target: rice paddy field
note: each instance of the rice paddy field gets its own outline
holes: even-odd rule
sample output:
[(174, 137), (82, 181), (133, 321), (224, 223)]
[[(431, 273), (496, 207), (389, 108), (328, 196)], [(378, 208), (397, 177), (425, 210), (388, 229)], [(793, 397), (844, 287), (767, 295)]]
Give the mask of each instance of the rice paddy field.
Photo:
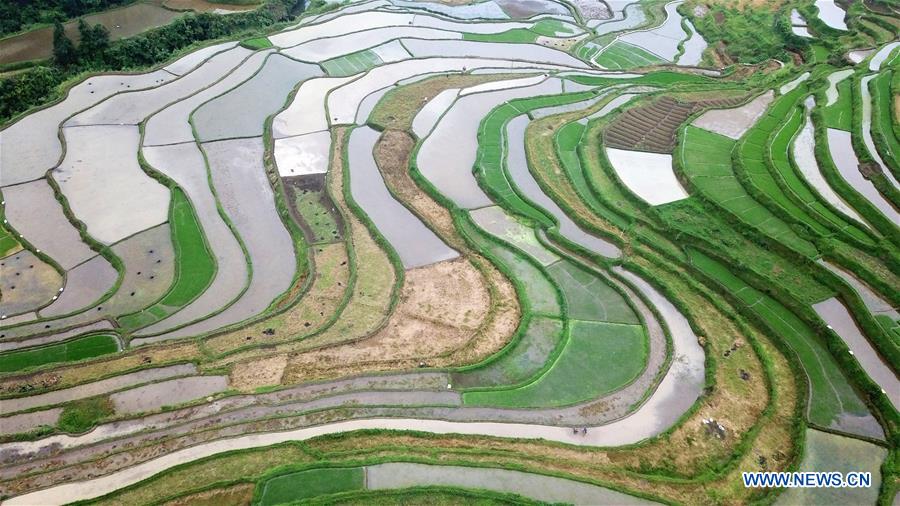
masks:
[[(900, 86), (899, 12), (890, 2), (756, 1), (789, 37), (788, 58), (731, 61), (702, 16), (741, 16), (750, 38), (763, 17), (691, 0), (618, 2), (578, 0), (361, 0), (310, 6), (274, 29), (211, 42), (154, 68), (80, 77), (56, 100), (0, 127), (0, 504), (587, 504), (863, 504), (892, 505), (900, 501)], [(869, 473), (862, 487), (744, 486), (744, 472)], [(211, 2), (167, 2), (185, 9), (211, 10)]]

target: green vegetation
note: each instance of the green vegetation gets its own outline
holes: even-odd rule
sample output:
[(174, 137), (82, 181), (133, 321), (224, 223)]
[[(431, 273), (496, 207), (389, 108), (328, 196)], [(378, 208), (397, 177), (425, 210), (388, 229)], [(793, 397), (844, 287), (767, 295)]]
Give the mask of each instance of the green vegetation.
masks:
[(525, 43), (532, 43), (536, 41), (538, 34), (529, 29), (523, 28), (519, 28), (497, 33), (475, 33), (463, 32), (463, 40), (485, 42)]
[(763, 322), (793, 350), (802, 363), (810, 384), (809, 418), (811, 422), (822, 427), (832, 427), (843, 414), (865, 416), (868, 412), (865, 405), (851, 387), (838, 364), (813, 330), (789, 310), (770, 297), (752, 287), (736, 275), (725, 265), (691, 248), (688, 252), (692, 265), (718, 283), (741, 303), (746, 310), (754, 314)]
[(534, 24), (530, 29), (540, 35), (551, 37), (566, 37), (575, 35), (575, 33), (571, 26), (565, 24), (561, 21), (556, 19), (541, 19)]
[[(798, 269), (796, 265), (776, 253), (749, 240), (728, 223), (715, 215), (714, 209), (693, 198), (690, 198), (657, 207), (657, 211), (667, 226), (700, 240), (715, 248), (717, 252), (729, 259), (729, 265), (765, 280), (780, 288), (786, 295), (808, 304), (818, 302), (834, 295), (832, 291), (814, 279), (804, 270)], [(687, 244), (693, 244), (694, 240), (688, 240)]]
[[(0, 224), (0, 259), (19, 249), (19, 243), (9, 230), (8, 230)], [(2, 210), (0, 210), (0, 221), (2, 221), (4, 216)]]
[(578, 150), (583, 140), (587, 128), (576, 120), (567, 124), (558, 130), (554, 138), (556, 154), (562, 167), (565, 171), (567, 177), (575, 189), (580, 199), (596, 213), (620, 229), (628, 228), (628, 221), (608, 207), (595, 196), (586, 177)]
[(620, 78), (611, 78), (602, 76), (580, 75), (567, 76), (567, 79), (582, 84), (592, 86), (608, 86), (625, 83), (637, 85), (657, 86), (666, 87), (691, 87), (693, 85), (716, 84), (717, 81), (709, 77), (686, 73), (666, 71), (660, 71), (641, 75), (637, 77), (625, 80)]
[(807, 39), (794, 35), (791, 31), (787, 12), (776, 10), (772, 5), (756, 5), (719, 2), (704, 5), (703, 15), (698, 15), (694, 8), (700, 2), (692, 1), (681, 6), (679, 10), (689, 18), (698, 31), (712, 47), (721, 42), (728, 58), (744, 63), (757, 63), (772, 58), (784, 61), (791, 61), (788, 50), (803, 50), (808, 44)]
[(484, 362), (452, 374), (452, 383), (454, 387), (463, 389), (518, 385), (531, 379), (543, 369), (556, 349), (563, 341), (563, 323), (560, 319), (535, 316), (523, 321), (524, 332), (519, 335), (498, 354), (489, 358)]
[(312, 234), (312, 244), (327, 242), (331, 242), (340, 239), (339, 227), (334, 216), (323, 204), (324, 192), (305, 189), (295, 191), (295, 207)]
[(354, 468), (333, 468), (313, 469), (271, 478), (262, 483), (262, 491), (258, 502), (259, 506), (271, 506), (279, 504), (283, 504), (319, 496), (354, 490), (364, 489), (364, 470), (360, 467)]
[(280, 22), (292, 19), (296, 10), (302, 10), (302, 3), (295, 0), (269, 0), (257, 10), (226, 15), (207, 13), (190, 13), (179, 17), (171, 23), (130, 38), (109, 42), (105, 29), (92, 28), (81, 36), (88, 34), (89, 43), (78, 48), (77, 60), (68, 61), (61, 65), (42, 64), (0, 79), (0, 124), (33, 107), (48, 103), (64, 95), (66, 87), (86, 72), (123, 71), (144, 69), (168, 61), (184, 50), (202, 42), (259, 31)]
[(639, 325), (640, 321), (623, 296), (596, 274), (567, 260), (563, 259), (548, 267), (547, 271), (560, 289), (567, 303), (567, 315), (572, 319), (591, 320), (618, 323)]
[(0, 2), (0, 37), (28, 29), (36, 25), (43, 25), (61, 22), (88, 14), (134, 3), (137, 0), (29, 0), (27, 1), (10, 1)]
[[(734, 173), (732, 167), (732, 151), (737, 143), (727, 137), (692, 126), (687, 126), (684, 131), (676, 153), (680, 160), (682, 168), (692, 185), (711, 200), (732, 213), (743, 221), (776, 240), (782, 241), (806, 256), (815, 257), (817, 253), (815, 246), (808, 241), (800, 237), (783, 221), (753, 198), (745, 189)], [(771, 127), (750, 131), (744, 138), (743, 146), (760, 148), (765, 146)], [(741, 150), (741, 160), (750, 160), (752, 155)], [(764, 163), (761, 159), (756, 163)]]
[(373, 51), (368, 49), (322, 62), (322, 66), (330, 76), (341, 77), (353, 75), (367, 70), (383, 63), (380, 57)]
[(885, 28), (875, 23), (864, 18), (862, 18), (857, 20), (858, 26), (860, 30), (871, 37), (875, 44), (879, 45), (891, 41), (895, 38), (896, 34)]
[(72, 433), (82, 433), (92, 428), (100, 421), (113, 414), (113, 408), (108, 397), (96, 397), (92, 398), (74, 401), (66, 405), (61, 414), (57, 424), (59, 429), (65, 432)]
[(659, 64), (664, 62), (665, 60), (641, 48), (625, 42), (617, 40), (593, 58), (595, 62), (605, 68), (613, 70), (620, 70)]
[(367, 490), (337, 494), (302, 501), (298, 503), (307, 506), (319, 505), (370, 506), (422, 505), (435, 506), (472, 506), (531, 505), (536, 506), (546, 504), (513, 494), (503, 494), (487, 491), (446, 487), (413, 487), (405, 489)]
[(265, 49), (273, 47), (273, 45), (270, 40), (266, 37), (256, 37), (252, 38), (246, 39), (241, 42), (241, 45), (247, 48), (256, 50)]
[(574, 30), (569, 26), (558, 20), (552, 19), (541, 19), (534, 24), (531, 28), (519, 28), (508, 30), (503, 32), (486, 34), (463, 32), (463, 40), (490, 42), (525, 43), (532, 43), (536, 41), (539, 36), (556, 37), (569, 37), (575, 35)]
[[(687, 0), (681, 10), (722, 26), (705, 58), (726, 63), (739, 53), (783, 54), (795, 62), (729, 67), (720, 79), (668, 71), (621, 79), (598, 74), (560, 78), (605, 89), (506, 101), (480, 119), (473, 174), (497, 205), (465, 210), (451, 204), (415, 167), (417, 146), (386, 135), (374, 151), (390, 191), (462, 257), (407, 272), (374, 226), (350, 199), (347, 134), (354, 127), (336, 126), (330, 133), (345, 142), (330, 153), (345, 177), (315, 177), (279, 178), (272, 164), (271, 116), (266, 120), (265, 161), (277, 208), (276, 226), (288, 225), (301, 266), (289, 290), (248, 320), (206, 337), (147, 344), (90, 363), (86, 359), (115, 351), (116, 337), (103, 334), (0, 355), (0, 373), (5, 373), (0, 395), (28, 396), (147, 368), (191, 363), (205, 374), (227, 375), (234, 401), (218, 417), (201, 397), (187, 411), (164, 415), (179, 427), (148, 427), (122, 445), (100, 429), (96, 442), (69, 455), (51, 449), (33, 457), (32, 474), (10, 479), (12, 493), (80, 473), (111, 473), (118, 465), (180, 447), (224, 438), (330, 424), (347, 419), (446, 413), (454, 407), (440, 400), (456, 391), (466, 409), (443, 418), (465, 423), (504, 408), (502, 422), (523, 422), (515, 410), (542, 409), (540, 423), (583, 426), (636, 409), (649, 395), (668, 364), (685, 360), (644, 316), (648, 298), (633, 298), (610, 266), (618, 265), (648, 282), (681, 313), (704, 350), (705, 383), (690, 382), (692, 406), (663, 402), (678, 420), (656, 437), (613, 449), (551, 442), (456, 434), (370, 429), (230, 451), (165, 469), (153, 476), (96, 500), (122, 504), (363, 504), (426, 503), (519, 504), (527, 499), (483, 491), (436, 487), (383, 491), (366, 490), (366, 466), (389, 462), (482, 466), (544, 473), (623, 490), (663, 504), (769, 504), (781, 490), (749, 490), (739, 485), (742, 470), (796, 470), (807, 425), (874, 438), (883, 427), (886, 450), (862, 461), (870, 469), (884, 463), (881, 502), (889, 505), (897, 485), (898, 412), (810, 305), (837, 295), (892, 368), (898, 360), (888, 333), (900, 330), (895, 322), (872, 316), (858, 295), (817, 261), (851, 270), (889, 302), (897, 304), (897, 242), (888, 223), (881, 237), (851, 223), (819, 198), (795, 167), (791, 146), (809, 116), (800, 103), (836, 65), (813, 65), (808, 58), (820, 47), (795, 52), (783, 23), (795, 3), (757, 13), (723, 5)], [(605, 157), (609, 128), (621, 128), (616, 111), (597, 118), (593, 113), (623, 93), (637, 94), (624, 108), (647, 105), (657, 112), (622, 130), (643, 138), (658, 123), (679, 134), (673, 161), (675, 174), (692, 196), (655, 207), (628, 191)], [(126, 344), (129, 333), (175, 313), (210, 288), (217, 266), (189, 197), (174, 187), (169, 218), (175, 254), (175, 281), (151, 306), (116, 320)], [(738, 141), (683, 123), (705, 105), (770, 89), (798, 71), (810, 71), (814, 78), (777, 100)], [(416, 111), (440, 92), (513, 75), (462, 73), (436, 75), (387, 93), (376, 129), (410, 130)], [(55, 71), (62, 76), (109, 65), (116, 45), (89, 26), (92, 34), (80, 49), (59, 39)], [(96, 398), (64, 403), (58, 431), (83, 432), (100, 423), (119, 419), (106, 392), (95, 391)], [(560, 236), (552, 211), (557, 207), (585, 230), (612, 239), (623, 256), (611, 261)], [(604, 36), (609, 50), (592, 55), (616, 69), (648, 64), (650, 54), (614, 39)], [(383, 62), (374, 50), (354, 50), (323, 65), (329, 75), (353, 75)], [(846, 85), (829, 121), (858, 129), (859, 71)], [(509, 120), (525, 115), (533, 118), (526, 131), (527, 168), (507, 161)], [(533, 28), (474, 38), (523, 42), (568, 28), (561, 22), (542, 18)], [(555, 206), (537, 205), (516, 183), (519, 169), (528, 170)], [(256, 50), (272, 45), (256, 27), (227, 35)], [(840, 37), (856, 40), (855, 13), (846, 36), (823, 31), (821, 49), (831, 53)], [(886, 88), (885, 110), (890, 123), (897, 71), (887, 71)], [(727, 426), (725, 438), (716, 438), (700, 420), (712, 416)], [(766, 39), (741, 41), (725, 31), (747, 23), (761, 24), (742, 36)], [(586, 108), (545, 116), (535, 109), (572, 104)], [(654, 24), (666, 0), (642, 2)], [(831, 449), (821, 455), (846, 461), (860, 454)], [(16, 438), (33, 440), (58, 430), (44, 427)], [(669, 305), (658, 304), (661, 327), (667, 327)], [(811, 113), (822, 136), (822, 105)], [(884, 137), (897, 126), (889, 123), (872, 130)], [(27, 370), (56, 363), (58, 369)], [(310, 7), (332, 9), (318, 0)]]
[(881, 73), (869, 82), (869, 88), (872, 100), (872, 116), (871, 123), (872, 137), (883, 160), (895, 173), (900, 173), (900, 140), (894, 134), (895, 123), (891, 111), (896, 99), (891, 92), (892, 75), (900, 72), (888, 70)]
[(821, 108), (823, 113), (827, 127), (848, 131), (852, 131), (852, 91), (851, 79), (847, 78), (840, 82), (836, 87), (838, 94), (838, 98), (836, 102), (830, 106)]
[[(859, 241), (868, 244), (873, 244), (873, 240), (863, 231), (826, 206), (807, 185), (804, 179), (793, 166), (791, 154), (792, 141), (804, 124), (805, 114), (804, 109), (796, 106), (790, 114), (788, 121), (773, 134), (768, 150), (769, 159), (775, 175), (786, 188), (785, 190), (804, 206), (805, 213), (793, 215), (798, 218), (808, 213), (819, 220), (804, 222), (813, 230), (822, 235), (829, 235), (830, 231), (822, 227), (819, 223), (828, 223), (838, 230)], [(752, 165), (759, 171), (760, 167), (757, 161), (759, 156), (758, 152), (747, 154), (756, 158), (746, 162), (748, 167)], [(780, 193), (772, 192), (772, 198), (782, 198)]]
[(480, 122), (478, 133), (478, 150), (475, 166), (475, 171), (493, 198), (505, 208), (534, 221), (550, 229), (556, 225), (545, 212), (525, 200), (516, 190), (508, 177), (505, 165), (505, 127), (511, 119), (533, 109), (577, 102), (591, 97), (593, 93), (584, 92), (557, 96), (550, 96), (515, 100), (495, 108)]
[(175, 280), (171, 288), (161, 300), (139, 312), (118, 318), (119, 325), (131, 329), (147, 326), (166, 317), (198, 297), (211, 283), (216, 271), (215, 258), (208, 248), (201, 226), (190, 202), (181, 189), (177, 188), (172, 191), (172, 199), (170, 218), (173, 242), (176, 254), (175, 272)]
[[(68, 66), (76, 62), (78, 57), (77, 50), (74, 44), (65, 34), (63, 25), (57, 22), (54, 26), (53, 41), (53, 59), (56, 64), (63, 67)], [(84, 26), (82, 21), (79, 26)]]
[[(832, 222), (837, 229), (845, 229), (850, 225), (826, 207), (803, 185), (801, 180), (795, 176), (791, 166), (789, 152), (791, 141), (803, 125), (803, 111), (797, 106), (799, 99), (805, 91), (805, 87), (801, 86), (792, 92), (776, 100), (766, 113), (747, 134), (745, 138), (738, 146), (739, 170), (743, 170), (747, 180), (762, 201), (770, 200), (770, 209), (774, 209), (791, 222), (807, 227), (805, 231), (807, 235), (811, 232), (821, 236), (828, 236), (832, 232), (815, 217), (822, 216), (821, 222)], [(806, 190), (802, 207), (785, 194), (769, 169), (773, 164), (781, 176), (791, 177), (792, 188), (802, 188)], [(871, 242), (865, 234), (856, 228), (854, 237), (861, 241)]]
[(479, 391), (463, 393), (464, 403), (468, 405), (497, 406), (523, 408), (530, 407), (537, 408), (569, 405), (595, 398), (625, 386), (639, 375), (646, 365), (648, 350), (647, 336), (641, 326), (615, 324), (602, 322), (570, 320), (568, 340), (559, 356), (548, 371), (530, 384), (510, 390)]
[(530, 310), (535, 314), (557, 317), (562, 315), (558, 291), (546, 274), (538, 268), (536, 262), (515, 251), (484, 233), (468, 217), (457, 221), (457, 225), (463, 235), (501, 270), (514, 280), (520, 300), (523, 306), (523, 311)]
[(820, 44), (812, 44), (810, 48), (812, 63), (818, 64), (822, 64), (827, 63), (830, 56), (830, 52), (828, 48)]
[(0, 354), (0, 372), (17, 372), (32, 368), (54, 363), (69, 362), (92, 358), (116, 352), (118, 347), (115, 335), (99, 334), (79, 338), (64, 342), (47, 346), (20, 350)]

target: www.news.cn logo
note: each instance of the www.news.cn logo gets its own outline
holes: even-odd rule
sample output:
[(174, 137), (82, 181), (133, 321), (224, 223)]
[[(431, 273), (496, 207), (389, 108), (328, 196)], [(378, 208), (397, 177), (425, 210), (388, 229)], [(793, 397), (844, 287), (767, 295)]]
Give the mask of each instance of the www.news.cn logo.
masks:
[(744, 472), (742, 475), (744, 486), (750, 488), (862, 488), (871, 486), (871, 472), (850, 472), (845, 474), (840, 472)]

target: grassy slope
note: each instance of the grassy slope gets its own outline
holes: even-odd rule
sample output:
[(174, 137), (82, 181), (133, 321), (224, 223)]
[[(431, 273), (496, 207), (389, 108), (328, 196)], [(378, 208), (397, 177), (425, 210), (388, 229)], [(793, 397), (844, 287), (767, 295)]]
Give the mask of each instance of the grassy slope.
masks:
[(352, 75), (366, 70), (382, 63), (381, 59), (372, 51), (368, 49), (322, 62), (321, 65), (330, 76), (341, 77)]
[[(871, 239), (863, 232), (832, 211), (815, 196), (793, 169), (789, 154), (792, 140), (803, 126), (804, 113), (798, 102), (804, 93), (805, 87), (801, 86), (787, 95), (779, 98), (773, 103), (768, 112), (748, 133), (738, 147), (738, 155), (749, 182), (770, 201), (770, 205), (778, 206), (781, 216), (789, 216), (791, 221), (807, 227), (807, 231), (820, 236), (828, 236), (837, 228), (857, 240), (871, 244)], [(794, 199), (784, 192), (792, 192)], [(796, 203), (798, 198), (803, 204)], [(832, 224), (831, 229), (825, 224)], [(775, 175), (781, 180), (776, 181)]]
[(12, 252), (18, 249), (19, 245), (15, 238), (10, 234), (7, 230), (0, 228), (0, 258), (7, 256), (7, 254)]
[(255, 50), (271, 48), (273, 45), (270, 40), (266, 37), (257, 37), (253, 38), (247, 39), (241, 42), (241, 45), (247, 48)]
[(295, 200), (295, 207), (310, 228), (313, 234), (313, 244), (324, 242), (330, 242), (340, 238), (337, 223), (334, 217), (325, 207), (321, 201), (322, 192), (317, 191), (303, 190), (297, 192)]

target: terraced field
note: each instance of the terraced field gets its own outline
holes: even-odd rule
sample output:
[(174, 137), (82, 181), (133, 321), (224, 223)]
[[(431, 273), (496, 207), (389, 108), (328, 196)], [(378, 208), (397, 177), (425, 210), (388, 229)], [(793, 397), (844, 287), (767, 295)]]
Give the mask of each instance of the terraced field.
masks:
[[(777, 12), (826, 47), (865, 52), (869, 48), (840, 46), (844, 32), (863, 33), (880, 47), (845, 60), (814, 58), (814, 47), (798, 48), (794, 62), (709, 68), (713, 52), (686, 14), (697, 2), (483, 1), (368, 0), (338, 4), (239, 43), (219, 40), (152, 70), (85, 76), (59, 100), (16, 119), (0, 129), (0, 463), (0, 499), (5, 504), (107, 503), (112, 504), (750, 504), (895, 504), (900, 486), (900, 288), (900, 141), (897, 114), (900, 51), (883, 25), (897, 16), (854, 5), (844, 22), (840, 6), (786, 4)], [(817, 489), (743, 487), (742, 472), (799, 471), (871, 472), (870, 487)]]

